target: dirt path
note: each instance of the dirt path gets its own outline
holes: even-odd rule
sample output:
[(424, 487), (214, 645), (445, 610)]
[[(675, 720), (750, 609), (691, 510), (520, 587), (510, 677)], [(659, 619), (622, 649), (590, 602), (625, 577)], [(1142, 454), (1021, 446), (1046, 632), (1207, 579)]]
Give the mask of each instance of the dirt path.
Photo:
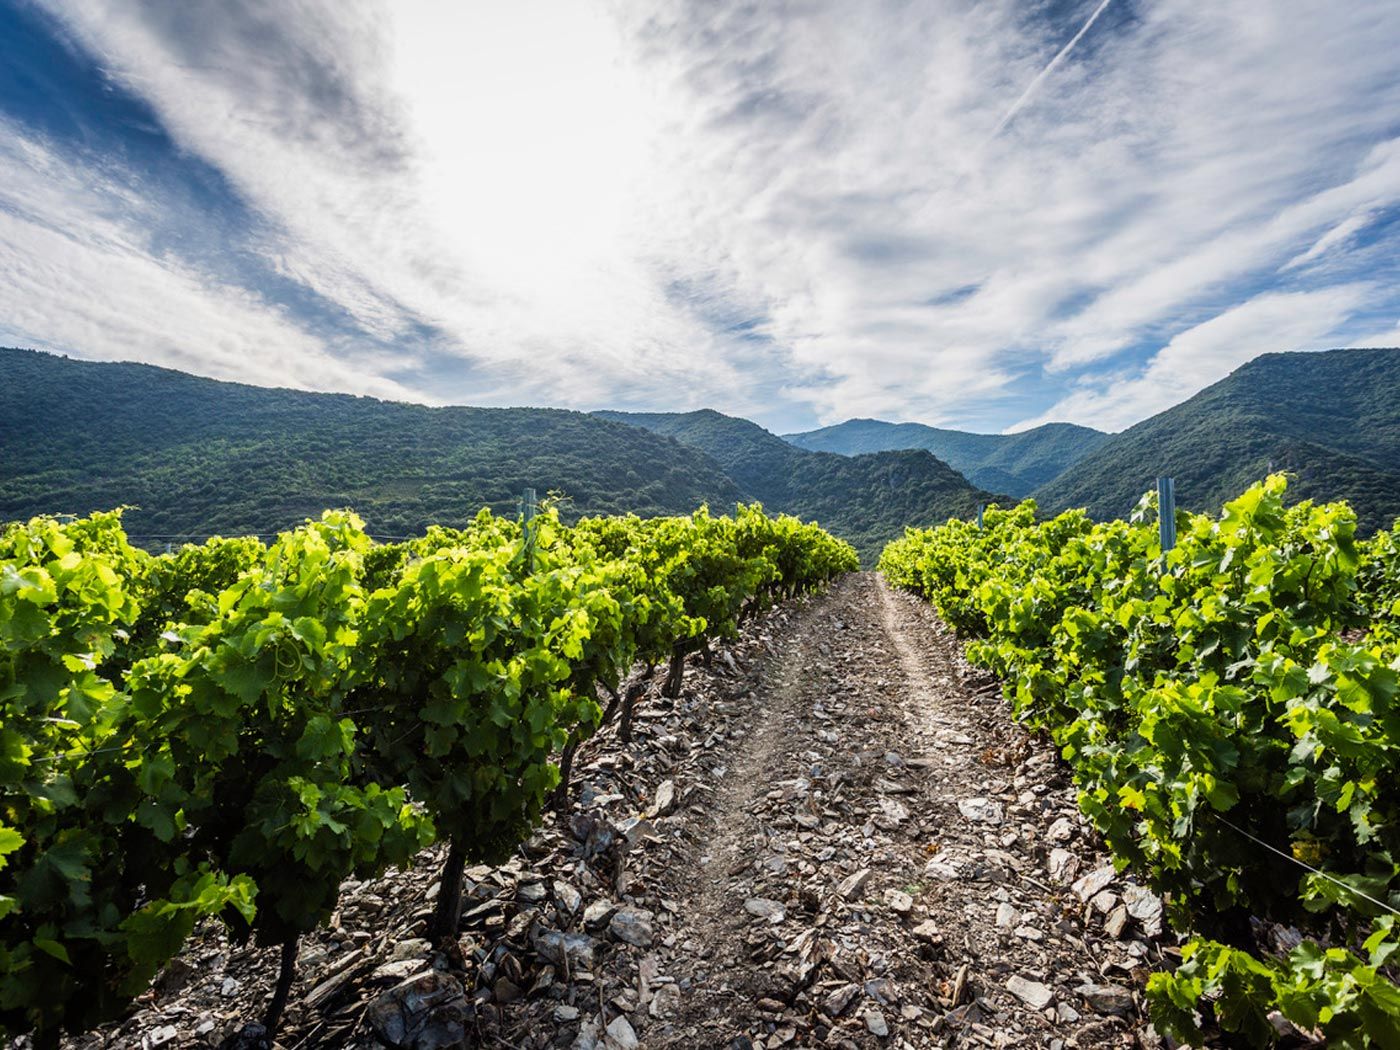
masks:
[[(419, 938), (434, 893), (432, 859), (374, 882), (347, 886), (336, 923), (305, 940), (302, 972), (280, 1041), (285, 1046), (579, 1048), (702, 1048), (1158, 1045), (1141, 1016), (1141, 983), (1158, 958), (1159, 903), (1116, 877), (1076, 814), (1072, 791), (1056, 758), (1012, 723), (995, 684), (963, 661), (959, 647), (928, 607), (865, 572), (758, 618), (707, 667), (692, 665), (680, 700), (647, 699), (628, 744), (606, 731), (581, 751), (568, 813), (546, 825), (507, 866), (471, 869), (461, 938), (447, 949)], [(213, 1046), (261, 1008), (274, 968), (265, 951), (231, 948), (214, 927), (197, 939), (129, 1021), (81, 1041), (93, 1047)]]
[[(1012, 724), (994, 686), (969, 669), (931, 611), (862, 573), (802, 611), (763, 672), (758, 726), (715, 803), (716, 837), (696, 894), (687, 900), (670, 968), (690, 971), (691, 988), (682, 1013), (647, 1041), (656, 1046), (909, 1045), (1132, 1045), (1136, 1007), (1131, 987), (1143, 975), (1131, 941), (1091, 948), (1082, 919), (1113, 912), (1118, 895), (1088, 906), (1067, 888), (1065, 876), (1100, 865), (1101, 857), (1072, 851), (1083, 835), (1068, 790), (1052, 760)], [(1055, 843), (1068, 847), (1052, 877), (1046, 866)]]

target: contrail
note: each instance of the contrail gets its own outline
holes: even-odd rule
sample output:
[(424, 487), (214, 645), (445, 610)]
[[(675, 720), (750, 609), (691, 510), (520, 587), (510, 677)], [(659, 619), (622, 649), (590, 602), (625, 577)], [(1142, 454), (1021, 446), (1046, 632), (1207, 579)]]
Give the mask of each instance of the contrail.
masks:
[(1000, 120), (993, 131), (988, 137), (988, 141), (997, 137), (1026, 104), (1042, 83), (1057, 67), (1085, 35), (1113, 0), (1103, 0), (1075, 35), (1054, 57), (1030, 83), (1020, 96)]

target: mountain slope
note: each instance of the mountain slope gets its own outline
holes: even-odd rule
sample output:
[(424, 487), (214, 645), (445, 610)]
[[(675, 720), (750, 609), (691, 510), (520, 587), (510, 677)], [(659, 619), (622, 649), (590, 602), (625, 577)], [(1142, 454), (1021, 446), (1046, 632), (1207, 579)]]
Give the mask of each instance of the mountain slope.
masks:
[(1289, 495), (1320, 500), (1350, 500), (1366, 530), (1388, 526), (1400, 512), (1400, 349), (1347, 349), (1322, 352), (1279, 353), (1260, 356), (1185, 402), (1111, 437), (1092, 454), (1034, 493), (1044, 509), (1054, 512), (1072, 506), (1085, 506), (1097, 517), (1125, 516), (1159, 473), (1175, 477), (1178, 504), (1196, 510), (1214, 509), (1273, 468), (1296, 473)]
[(804, 433), (785, 435), (785, 440), (804, 449), (851, 455), (900, 449), (926, 449), (985, 490), (1001, 492), (1019, 498), (1046, 483), (1102, 444), (1110, 436), (1097, 430), (1066, 423), (1048, 424), (1016, 434), (980, 434), (937, 428), (917, 423), (892, 423), (870, 419), (854, 419), (836, 425)]
[(865, 557), (873, 557), (888, 540), (900, 534), (905, 525), (927, 524), (973, 513), (978, 502), (993, 499), (924, 449), (846, 456), (800, 449), (751, 422), (704, 410), (685, 414), (601, 412), (596, 415), (650, 429), (697, 448), (712, 457), (747, 494), (771, 509), (814, 519), (855, 544)]
[(43, 513), (78, 513), (125, 504), (141, 507), (126, 517), (133, 536), (157, 541), (168, 535), (275, 531), (331, 506), (351, 506), (364, 515), (374, 535), (415, 534), (431, 522), (460, 523), (486, 505), (510, 511), (523, 488), (565, 493), (570, 514), (636, 511), (643, 514), (686, 513), (703, 501), (727, 510), (742, 494), (712, 459), (675, 441), (585, 414), (551, 409), (432, 408), (359, 397), (261, 388), (211, 380), (145, 365), (89, 363), (27, 350), (0, 349), (0, 522)]

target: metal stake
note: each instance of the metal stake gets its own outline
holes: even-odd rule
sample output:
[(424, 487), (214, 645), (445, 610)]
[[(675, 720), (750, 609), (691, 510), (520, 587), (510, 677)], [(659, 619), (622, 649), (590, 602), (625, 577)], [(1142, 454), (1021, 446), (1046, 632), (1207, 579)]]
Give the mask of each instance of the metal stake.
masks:
[(1174, 548), (1176, 541), (1176, 508), (1173, 478), (1160, 475), (1157, 479), (1159, 519), (1159, 531), (1161, 548), (1164, 554)]

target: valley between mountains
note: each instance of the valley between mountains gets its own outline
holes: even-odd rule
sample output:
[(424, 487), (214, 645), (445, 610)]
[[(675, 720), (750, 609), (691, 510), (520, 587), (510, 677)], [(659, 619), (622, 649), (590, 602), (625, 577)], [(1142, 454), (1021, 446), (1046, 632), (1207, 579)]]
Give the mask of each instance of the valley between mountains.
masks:
[[(928, 607), (867, 572), (844, 577), (825, 594), (784, 604), (751, 621), (734, 644), (717, 648), (707, 667), (697, 655), (680, 699), (665, 700), (654, 686), (639, 708), (630, 742), (610, 727), (581, 751), (567, 803), (504, 867), (471, 867), (459, 937), (434, 945), (421, 937), (436, 894), (430, 863), (347, 888), (335, 921), (308, 937), (279, 1045), (437, 1048), (464, 1044), (515, 1048), (1074, 1046), (1159, 1045), (1142, 1012), (1141, 983), (1172, 949), (1161, 937), (1161, 904), (1149, 892), (1118, 877), (1076, 810), (1068, 777), (1052, 752), (1013, 723), (995, 683), (963, 661), (958, 644)], [(257, 1031), (241, 1029), (270, 995), (275, 950), (236, 948), (210, 923), (125, 1022), (71, 1043), (83, 1047), (256, 1046)]]

